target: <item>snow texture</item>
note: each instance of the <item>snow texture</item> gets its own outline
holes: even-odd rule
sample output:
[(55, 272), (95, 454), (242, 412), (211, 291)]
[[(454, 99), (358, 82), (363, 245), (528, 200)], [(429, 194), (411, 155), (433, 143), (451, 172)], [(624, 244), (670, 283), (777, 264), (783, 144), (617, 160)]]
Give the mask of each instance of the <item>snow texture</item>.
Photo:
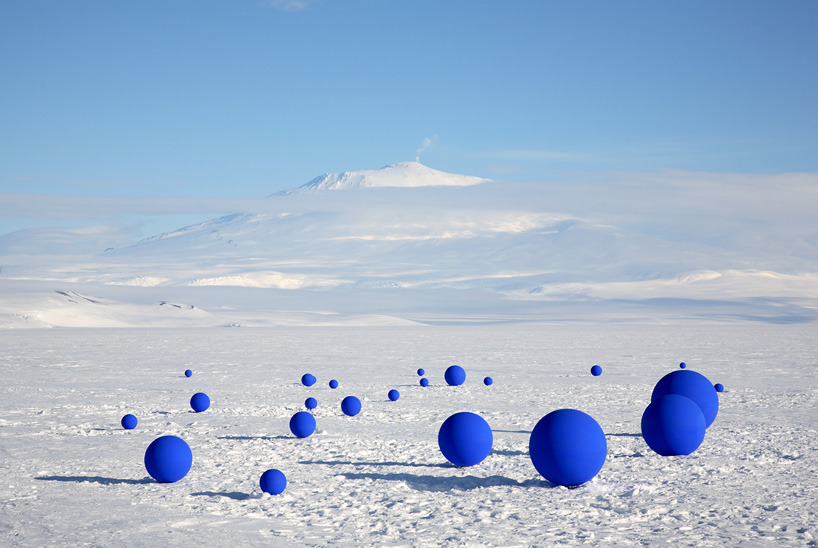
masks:
[[(560, 545), (815, 546), (818, 526), (815, 508), (818, 461), (816, 359), (812, 326), (730, 324), (717, 326), (543, 326), (285, 327), (266, 329), (38, 329), (0, 331), (0, 392), (0, 545), (26, 547), (63, 545), (126, 546), (543, 546)], [(724, 386), (719, 413), (699, 450), (686, 457), (661, 457), (650, 450), (640, 436), (639, 423), (655, 382), (682, 362)], [(530, 431), (542, 416), (558, 408), (577, 408), (593, 416), (604, 430), (609, 447), (605, 466), (593, 480), (575, 489), (560, 488), (539, 477), (527, 454)], [(481, 414), (493, 429), (494, 447), (487, 459), (475, 467), (455, 468), (436, 448), (437, 430), (447, 417), (462, 410)], [(179, 483), (159, 484), (148, 477), (142, 461), (148, 444), (161, 435), (179, 435), (193, 451), (193, 469)], [(289, 432), (288, 421), (310, 394), (318, 399), (316, 434), (300, 440)], [(282, 469), (288, 480), (286, 492), (275, 497), (260, 492), (259, 477), (268, 468)], [(451, 363), (463, 364), (469, 376), (463, 387), (446, 386), (442, 374)], [(209, 411), (194, 414), (187, 405), (191, 393), (206, 391), (213, 401)], [(356, 418), (342, 415), (339, 401), (348, 394), (360, 397), (364, 408)], [(123, 430), (118, 423), (127, 412), (140, 418), (136, 430)], [(425, 389), (417, 385), (417, 368), (424, 367), (432, 383)], [(308, 370), (320, 381), (307, 389), (298, 380)], [(605, 366), (601, 377), (588, 374), (594, 362)], [(386, 398), (392, 387), (402, 391), (398, 402)], [(337, 391), (325, 385), (331, 377), (341, 381)], [(492, 387), (480, 382), (486, 374), (495, 378)]]

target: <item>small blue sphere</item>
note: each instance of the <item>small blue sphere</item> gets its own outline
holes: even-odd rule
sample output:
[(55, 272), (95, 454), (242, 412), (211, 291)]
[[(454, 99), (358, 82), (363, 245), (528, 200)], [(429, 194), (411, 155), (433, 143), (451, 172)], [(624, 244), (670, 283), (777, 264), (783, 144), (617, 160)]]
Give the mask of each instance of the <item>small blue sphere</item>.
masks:
[(446, 459), (454, 465), (462, 467), (475, 465), (483, 461), (491, 451), (493, 443), (493, 436), (490, 426), (481, 416), (470, 412), (459, 412), (447, 418), (441, 426), (438, 435), (439, 448)]
[(644, 412), (641, 421), (641, 429), (643, 438), (650, 448), (657, 453), (664, 456), (687, 455), (695, 451), (701, 444), (704, 438), (706, 428), (704, 415), (698, 405), (692, 400), (684, 396), (673, 394), (668, 394), (651, 402)]
[(125, 429), (134, 429), (137, 425), (138, 421), (136, 416), (132, 414), (127, 414), (122, 417), (121, 422), (121, 426)]
[(679, 365), (679, 366), (681, 369), (685, 369), (687, 366), (687, 364), (685, 362), (681, 362)]
[(560, 409), (551, 412), (541, 419), (531, 432), (529, 444), (529, 454), (535, 468), (547, 480), (558, 485), (569, 487), (581, 485), (596, 476), (603, 467), (607, 454), (607, 444), (604, 432), (596, 420), (586, 413), (573, 409)]
[(701, 409), (705, 419), (705, 424), (708, 428), (715, 419), (718, 412), (719, 400), (711, 382), (704, 376), (692, 370), (676, 370), (666, 375), (659, 380), (654, 388), (651, 398), (652, 402), (667, 394), (675, 394), (687, 397), (695, 402)]
[(590, 371), (592, 375), (595, 376), (600, 376), (602, 373), (602, 369), (600, 365), (593, 365)]
[(453, 386), (457, 386), (461, 385), (465, 382), (466, 376), (466, 372), (461, 366), (457, 365), (452, 365), (445, 370), (444, 377), (448, 385)]
[(357, 397), (353, 396), (346, 396), (342, 401), (341, 406), (343, 413), (349, 416), (354, 416), (358, 414), (361, 410), (361, 401)]
[(425, 370), (423, 368), (419, 368), (417, 371), (418, 376), (424, 376), (425, 374)]
[(192, 453), (187, 443), (179, 437), (167, 435), (157, 438), (147, 448), (144, 459), (145, 466), (148, 474), (158, 482), (163, 483), (173, 483), (183, 478), (190, 470), (192, 463)]
[(336, 389), (338, 386), (338, 381), (334, 379), (333, 379), (328, 382), (330, 389)]
[(191, 408), (196, 412), (202, 412), (208, 409), (210, 405), (210, 400), (207, 394), (199, 392), (194, 394), (191, 398), (190, 403)]
[(260, 480), (260, 487), (262, 491), (271, 495), (277, 495), (282, 493), (286, 489), (287, 481), (286, 476), (279, 469), (269, 469), (262, 474)]
[(191, 377), (193, 373), (192, 370), (188, 369), (184, 371), (184, 373), (186, 377)]
[(292, 416), (289, 423), (290, 430), (297, 438), (304, 438), (308, 437), (314, 433), (316, 426), (316, 421), (313, 415), (306, 411), (299, 411)]
[(393, 389), (389, 390), (388, 395), (389, 400), (393, 401), (393, 402), (398, 400), (400, 398), (400, 394), (398, 390), (396, 389)]
[(489, 386), (493, 384), (493, 380), (492, 377), (486, 376), (483, 381), (486, 386)]
[(720, 383), (716, 383), (714, 386), (715, 390), (720, 393), (724, 391), (724, 386)]
[(308, 409), (314, 409), (316, 408), (318, 404), (317, 400), (313, 397), (310, 397), (305, 400), (305, 407)]
[(305, 386), (309, 387), (315, 384), (317, 380), (315, 376), (309, 373), (307, 373), (303, 375), (301, 379), (301, 383)]
[(429, 384), (429, 380), (424, 377), (425, 378), (421, 378), (419, 382), (420, 386), (425, 387), (427, 387)]

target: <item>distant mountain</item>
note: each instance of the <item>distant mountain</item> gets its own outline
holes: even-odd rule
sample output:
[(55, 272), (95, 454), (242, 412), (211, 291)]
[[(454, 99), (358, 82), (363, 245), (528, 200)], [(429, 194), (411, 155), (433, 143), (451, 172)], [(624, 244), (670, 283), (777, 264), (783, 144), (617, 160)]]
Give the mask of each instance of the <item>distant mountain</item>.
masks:
[[(785, 257), (773, 251), (748, 253), (749, 248), (705, 243), (699, 238), (663, 237), (654, 230), (624, 228), (555, 210), (553, 187), (512, 184), (440, 172), (413, 161), (373, 170), (324, 175), (300, 187), (259, 200), (256, 210), (236, 213), (148, 238), (129, 247), (52, 259), (22, 254), (20, 241), (7, 234), (2, 245), (24, 263), (0, 272), (6, 297), (0, 304), (0, 325), (164, 325), (277, 325), (356, 324), (401, 325), (412, 323), (495, 321), (668, 321), (689, 318), (716, 320), (811, 321), (818, 318), (818, 265), (807, 257)], [(739, 211), (735, 221), (726, 215), (718, 220), (724, 230), (742, 226)], [(52, 239), (57, 246), (71, 239)]]
[(466, 186), (481, 184), (489, 180), (477, 177), (452, 174), (432, 169), (418, 162), (401, 162), (394, 164), (388, 165), (380, 169), (326, 174), (319, 176), (307, 183), (296, 189), (284, 191), (278, 194), (288, 194), (305, 191), (389, 187)]

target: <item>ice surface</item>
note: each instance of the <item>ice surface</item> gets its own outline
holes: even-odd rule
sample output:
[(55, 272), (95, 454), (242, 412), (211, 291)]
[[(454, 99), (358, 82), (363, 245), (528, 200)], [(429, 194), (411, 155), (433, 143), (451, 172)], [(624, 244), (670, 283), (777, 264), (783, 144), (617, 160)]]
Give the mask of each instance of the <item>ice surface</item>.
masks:
[[(0, 456), (0, 544), (15, 546), (82, 545), (105, 546), (291, 546), (356, 545), (401, 546), (696, 545), (815, 546), (818, 524), (815, 508), (818, 461), (816, 356), (813, 327), (753, 324), (657, 326), (537, 326), (287, 327), (262, 329), (64, 329), (0, 331)], [(720, 397), (720, 410), (701, 447), (689, 457), (661, 457), (651, 452), (639, 435), (639, 422), (655, 381), (682, 362), (727, 387)], [(543, 415), (564, 406), (590, 413), (605, 430), (610, 451), (598, 477), (577, 489), (558, 488), (538, 476), (527, 455), (529, 431)], [(448, 464), (436, 446), (437, 430), (447, 416), (459, 411), (479, 412), (494, 429), (494, 452), (477, 467), (459, 469)], [(162, 485), (149, 479), (141, 460), (150, 441), (165, 433), (181, 436), (195, 454), (191, 472), (179, 483)], [(318, 432), (305, 440), (290, 435), (287, 421), (310, 394), (318, 399)], [(287, 491), (276, 497), (262, 494), (257, 481), (267, 468), (280, 468), (288, 477)], [(463, 387), (447, 387), (442, 374), (453, 362), (465, 367), (468, 377)], [(196, 391), (207, 391), (213, 403), (206, 413), (192, 413), (187, 402)], [(345, 417), (339, 401), (350, 393), (362, 399), (363, 410), (357, 417)], [(128, 412), (140, 418), (136, 430), (124, 431), (118, 422)], [(304, 372), (313, 372), (320, 382), (308, 389), (298, 382)], [(424, 367), (432, 384), (426, 389), (417, 385), (417, 368)], [(400, 401), (387, 400), (390, 388), (400, 389)], [(603, 365), (602, 377), (588, 373), (592, 364)], [(341, 381), (337, 391), (325, 385), (331, 377)], [(82, 293), (57, 296), (83, 302)], [(486, 374), (494, 378), (493, 386), (482, 385)]]

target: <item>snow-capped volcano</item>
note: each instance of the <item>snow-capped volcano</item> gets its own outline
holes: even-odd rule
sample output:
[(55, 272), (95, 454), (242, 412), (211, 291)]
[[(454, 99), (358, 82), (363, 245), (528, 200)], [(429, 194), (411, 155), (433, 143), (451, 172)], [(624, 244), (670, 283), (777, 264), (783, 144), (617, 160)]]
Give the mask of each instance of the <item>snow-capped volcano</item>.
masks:
[(400, 162), (375, 170), (365, 170), (326, 174), (317, 177), (294, 190), (285, 191), (279, 194), (317, 190), (328, 190), (351, 189), (385, 187), (417, 187), (440, 186), (471, 186), (489, 181), (480, 177), (452, 174), (430, 168), (418, 162)]

